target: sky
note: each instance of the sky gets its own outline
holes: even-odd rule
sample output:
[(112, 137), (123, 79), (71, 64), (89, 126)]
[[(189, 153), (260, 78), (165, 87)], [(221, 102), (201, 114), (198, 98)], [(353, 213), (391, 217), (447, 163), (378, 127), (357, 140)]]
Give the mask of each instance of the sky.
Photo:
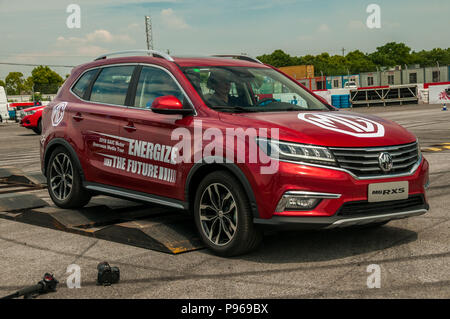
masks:
[[(450, 47), (450, 0), (444, 0), (301, 0), (130, 0), (0, 0), (0, 62), (67, 65), (78, 65), (92, 60), (97, 56), (106, 52), (146, 48), (144, 15), (150, 15), (152, 20), (154, 48), (165, 52), (169, 50), (172, 55), (204, 55), (224, 53), (245, 53), (256, 56), (279, 49), (296, 56), (326, 52), (332, 54), (342, 54), (342, 47), (348, 52), (357, 49), (366, 52), (372, 52), (379, 46), (391, 41), (404, 42), (414, 50)], [(380, 9), (381, 28), (371, 29), (367, 27), (366, 21), (370, 14), (366, 11), (369, 4), (377, 4)], [(72, 13), (66, 10), (71, 3), (80, 6), (80, 28), (68, 28), (67, 20)], [(33, 67), (0, 65), (0, 79), (4, 79), (10, 71), (19, 71), (29, 76)], [(63, 75), (70, 73), (71, 68), (55, 68), (54, 70)]]

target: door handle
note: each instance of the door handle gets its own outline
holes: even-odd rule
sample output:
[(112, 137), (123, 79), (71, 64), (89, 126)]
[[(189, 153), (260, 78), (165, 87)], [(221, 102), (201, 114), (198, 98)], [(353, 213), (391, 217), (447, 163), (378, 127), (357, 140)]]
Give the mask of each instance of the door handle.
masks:
[(79, 113), (76, 113), (73, 117), (74, 120), (79, 121), (83, 120), (84, 119), (82, 115), (80, 114), (82, 113), (77, 112)]
[(130, 132), (136, 131), (136, 128), (132, 122), (128, 123), (125, 127), (124, 125), (124, 129)]

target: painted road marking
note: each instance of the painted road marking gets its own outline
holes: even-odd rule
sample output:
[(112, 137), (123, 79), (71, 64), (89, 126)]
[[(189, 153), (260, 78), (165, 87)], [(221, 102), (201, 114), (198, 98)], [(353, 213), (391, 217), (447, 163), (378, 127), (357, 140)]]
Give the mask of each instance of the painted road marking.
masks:
[(450, 150), (450, 143), (440, 143), (442, 144), (433, 145), (433, 146), (421, 149), (421, 151), (426, 152), (437, 152), (446, 150)]

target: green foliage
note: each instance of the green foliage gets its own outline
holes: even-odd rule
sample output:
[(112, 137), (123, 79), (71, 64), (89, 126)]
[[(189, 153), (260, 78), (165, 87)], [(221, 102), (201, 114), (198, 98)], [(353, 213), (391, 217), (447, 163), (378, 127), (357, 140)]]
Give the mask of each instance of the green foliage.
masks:
[(6, 83), (4, 81), (0, 80), (0, 86), (4, 87), (5, 88), (6, 87)]
[(375, 71), (379, 68), (392, 67), (398, 65), (403, 65), (419, 64), (421, 67), (434, 66), (438, 63), (441, 65), (450, 65), (450, 48), (444, 49), (437, 48), (429, 51), (411, 52), (411, 49), (404, 43), (391, 42), (377, 48), (375, 52), (369, 54), (356, 50), (348, 53), (345, 57), (341, 55), (335, 55), (331, 56), (327, 53), (322, 53), (316, 56), (310, 55), (299, 57), (291, 56), (281, 50), (276, 50), (271, 54), (265, 54), (256, 58), (265, 63), (278, 67), (297, 65), (314, 65), (316, 76), (325, 75), (329, 75), (356, 74), (364, 72), (371, 72)]
[(43, 100), (42, 95), (41, 93), (33, 93), (35, 94), (30, 97), (30, 102), (41, 102)]
[(377, 47), (377, 51), (369, 55), (370, 58), (376, 65), (386, 67), (392, 67), (398, 65), (406, 65), (412, 62), (410, 51), (411, 53), (411, 48), (407, 46), (403, 43), (390, 42), (381, 47)]
[(11, 72), (6, 76), (5, 81), (6, 86), (5, 87), (7, 95), (19, 95), (23, 91), (24, 83), (23, 74), (20, 72)]
[(47, 66), (38, 66), (32, 70), (32, 80), (34, 84), (34, 91), (37, 92), (49, 94), (53, 94), (57, 92), (58, 88), (60, 87), (64, 80), (59, 74), (52, 70)]

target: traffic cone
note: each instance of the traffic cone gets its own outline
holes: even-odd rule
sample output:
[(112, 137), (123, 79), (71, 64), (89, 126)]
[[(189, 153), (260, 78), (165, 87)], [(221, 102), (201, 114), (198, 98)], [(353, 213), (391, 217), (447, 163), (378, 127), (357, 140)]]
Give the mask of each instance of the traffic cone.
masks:
[(445, 104), (444, 102), (442, 111), (447, 111), (446, 102)]

